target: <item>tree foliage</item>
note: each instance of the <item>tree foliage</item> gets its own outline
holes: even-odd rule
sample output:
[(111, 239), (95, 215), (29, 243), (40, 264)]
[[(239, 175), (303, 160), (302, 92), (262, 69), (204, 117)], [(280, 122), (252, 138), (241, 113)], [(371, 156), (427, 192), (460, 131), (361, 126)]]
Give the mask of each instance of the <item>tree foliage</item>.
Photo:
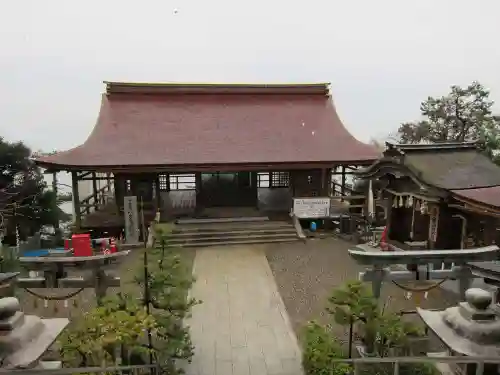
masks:
[(9, 142), (0, 137), (0, 229), (4, 231), (8, 243), (15, 242), (15, 228), (17, 224), (22, 238), (37, 231), (44, 225), (52, 225), (59, 221), (69, 218), (58, 206), (58, 200), (54, 193), (48, 189), (40, 169), (36, 166), (31, 157), (31, 150), (21, 142)]
[[(352, 325), (365, 347), (366, 355), (384, 357), (391, 355), (401, 356), (409, 354), (410, 342), (411, 337), (417, 337), (422, 335), (422, 331), (416, 326), (408, 322), (403, 321), (399, 315), (380, 307), (377, 300), (363, 283), (357, 281), (348, 283), (334, 290), (328, 301), (327, 311), (332, 319), (329, 325), (323, 326), (313, 322), (307, 326), (303, 342), (303, 365), (307, 375), (337, 375), (350, 373), (350, 367), (335, 360), (341, 358), (345, 358), (341, 345), (332, 337), (331, 328), (334, 324), (345, 326)], [(437, 373), (433, 367), (417, 364), (406, 364), (400, 366), (400, 374), (407, 374), (432, 375)], [(370, 366), (361, 366), (361, 373), (368, 375), (388, 375), (393, 373), (392, 365), (384, 364), (370, 364)]]
[(490, 92), (479, 82), (474, 82), (466, 87), (452, 86), (450, 91), (447, 95), (440, 97), (429, 97), (421, 104), (420, 108), (423, 119), (416, 122), (403, 123), (398, 130), (400, 141), (404, 143), (430, 143), (477, 141), (482, 143), (487, 154), (492, 157), (500, 147), (500, 122), (498, 116), (493, 115), (492, 108), (494, 103), (490, 98)]
[[(193, 352), (193, 346), (190, 338), (189, 327), (183, 324), (191, 309), (198, 301), (188, 297), (188, 292), (194, 280), (190, 271), (179, 256), (170, 249), (165, 247), (165, 234), (160, 232), (156, 236), (162, 245), (163, 249), (146, 249), (148, 256), (148, 268), (146, 277), (144, 266), (137, 270), (135, 281), (142, 292), (132, 298), (126, 296), (122, 299), (108, 299), (102, 306), (92, 310), (77, 322), (59, 341), (65, 366), (96, 366), (116, 364), (117, 355), (111, 355), (120, 351), (122, 364), (147, 364), (151, 353), (155, 364), (159, 365), (166, 374), (181, 373), (180, 364), (191, 359)], [(147, 336), (148, 329), (152, 338), (152, 348), (149, 347)], [(150, 308), (150, 313), (145, 309), (148, 303)], [(142, 301), (139, 307), (136, 301)]]
[[(177, 363), (185, 361), (189, 361), (194, 353), (188, 327), (184, 324), (184, 320), (190, 313), (192, 307), (201, 302), (188, 296), (188, 292), (194, 281), (192, 274), (179, 255), (165, 245), (168, 234), (158, 226), (155, 230), (155, 237), (159, 242), (161, 249), (151, 249), (149, 254), (152, 259), (148, 268), (148, 275), (149, 297), (153, 308), (152, 313), (158, 324), (153, 351), (156, 360), (169, 375), (178, 372)], [(140, 268), (136, 282), (144, 289), (144, 271)]]
[(128, 354), (147, 352), (147, 348), (141, 343), (145, 330), (158, 328), (153, 316), (147, 314), (144, 307), (128, 297), (123, 298), (115, 297), (105, 299), (102, 304), (73, 322), (71, 328), (65, 331), (59, 340), (61, 348), (62, 360), (66, 366), (75, 368), (95, 365), (99, 366), (104, 363), (113, 364), (122, 353), (116, 350), (126, 346)]

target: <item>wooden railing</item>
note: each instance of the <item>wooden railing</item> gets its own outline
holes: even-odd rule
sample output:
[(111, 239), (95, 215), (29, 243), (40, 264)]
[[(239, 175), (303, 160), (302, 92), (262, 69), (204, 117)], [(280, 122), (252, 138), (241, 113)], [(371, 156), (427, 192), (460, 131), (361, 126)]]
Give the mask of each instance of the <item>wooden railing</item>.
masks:
[[(122, 375), (126, 374), (129, 375), (142, 375), (151, 374), (158, 375), (162, 373), (159, 364), (154, 364), (152, 365), (119, 366), (101, 367), (64, 368), (48, 370), (42, 369), (10, 370), (5, 370), (5, 373), (11, 375), (71, 375), (84, 374), (107, 375), (111, 374)], [(0, 374), (4, 372), (4, 370), (0, 369)]]
[[(106, 193), (109, 193), (111, 187), (110, 185), (106, 185), (97, 190), (95, 194), (93, 193), (86, 197), (80, 200), (80, 215), (85, 214), (89, 214), (93, 207), (95, 211), (101, 206), (106, 205)], [(97, 196), (97, 202), (95, 199)]]

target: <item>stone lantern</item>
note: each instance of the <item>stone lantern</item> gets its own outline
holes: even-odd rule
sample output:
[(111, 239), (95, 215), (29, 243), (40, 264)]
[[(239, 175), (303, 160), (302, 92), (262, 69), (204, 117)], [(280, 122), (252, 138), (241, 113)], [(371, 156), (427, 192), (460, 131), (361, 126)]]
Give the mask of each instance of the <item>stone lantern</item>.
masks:
[(61, 318), (47, 319), (42, 319), (33, 315), (25, 315), (20, 309), (20, 304), (17, 298), (11, 297), (6, 297), (10, 288), (11, 280), (17, 276), (17, 272), (16, 273), (0, 274), (0, 368), (7, 369), (45, 368), (44, 363), (39, 361), (40, 358), (53, 343), (66, 327), (70, 323), (68, 319)]
[[(490, 292), (477, 288), (473, 288), (466, 291), (466, 301), (442, 311), (432, 311), (417, 308), (417, 311), (423, 321), (447, 347), (447, 353), (434, 353), (434, 355), (484, 357), (500, 357), (500, 312), (497, 306), (492, 305), (492, 296)], [(453, 370), (457, 373), (476, 374), (477, 364), (472, 363), (463, 365), (458, 368), (441, 369), (447, 371)], [(499, 375), (499, 364), (492, 364), (484, 363), (483, 375)]]

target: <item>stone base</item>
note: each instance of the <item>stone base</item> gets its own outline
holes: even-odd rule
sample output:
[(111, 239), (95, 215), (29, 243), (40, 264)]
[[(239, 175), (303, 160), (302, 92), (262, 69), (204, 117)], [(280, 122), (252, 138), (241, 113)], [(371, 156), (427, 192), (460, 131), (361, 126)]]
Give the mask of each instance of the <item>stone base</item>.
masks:
[(47, 370), (54, 370), (61, 369), (62, 367), (62, 362), (60, 361), (40, 361), (38, 365), (34, 368), (36, 369)]

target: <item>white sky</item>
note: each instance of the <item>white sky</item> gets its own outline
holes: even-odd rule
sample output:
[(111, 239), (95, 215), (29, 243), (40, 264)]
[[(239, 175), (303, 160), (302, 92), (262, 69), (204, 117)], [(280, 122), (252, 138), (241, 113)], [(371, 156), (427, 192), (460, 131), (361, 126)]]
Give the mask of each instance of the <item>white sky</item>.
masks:
[(83, 142), (94, 127), (104, 80), (209, 82), (331, 82), (334, 98), (340, 115), (349, 130), (358, 138), (366, 141), (372, 136), (382, 136), (395, 130), (401, 122), (418, 119), (420, 102), (428, 96), (445, 94), (451, 84), (465, 85), (477, 79), (492, 90), (492, 98), (500, 102), (500, 0), (425, 0), (413, 1), (391, 0), (338, 1), (334, 0), (293, 1), (277, 0), (192, 0), (160, 1), (100, 0), (74, 1), (52, 0), (2, 0), (0, 6), (0, 134), (10, 140), (23, 140), (34, 149), (68, 149)]

